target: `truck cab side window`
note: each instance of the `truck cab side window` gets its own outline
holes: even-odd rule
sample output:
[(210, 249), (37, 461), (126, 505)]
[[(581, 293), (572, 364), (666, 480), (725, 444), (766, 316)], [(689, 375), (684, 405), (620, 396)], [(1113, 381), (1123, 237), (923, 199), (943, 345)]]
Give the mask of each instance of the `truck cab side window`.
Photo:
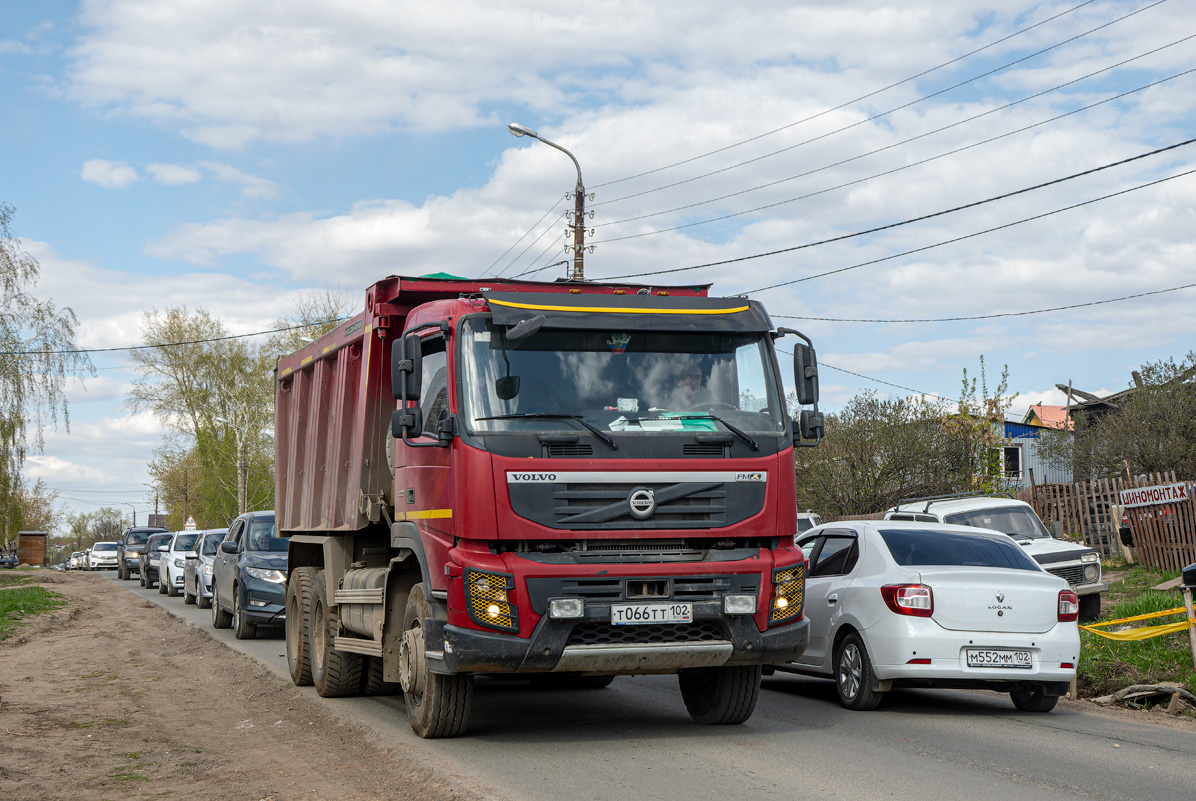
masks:
[(446, 343), (444, 337), (437, 336), (422, 341), (422, 394), (419, 405), (424, 414), (423, 434), (436, 438), (440, 423), (448, 413), (448, 383)]

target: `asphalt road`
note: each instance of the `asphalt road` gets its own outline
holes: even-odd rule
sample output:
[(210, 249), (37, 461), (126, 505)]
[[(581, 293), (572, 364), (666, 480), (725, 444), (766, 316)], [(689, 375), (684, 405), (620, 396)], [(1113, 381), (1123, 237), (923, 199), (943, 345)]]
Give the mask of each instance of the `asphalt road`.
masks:
[[(511, 798), (544, 801), (574, 800), (719, 799), (723, 801), (774, 801), (778, 799), (883, 798), (1018, 801), (1082, 798), (1173, 801), (1196, 797), (1196, 733), (1121, 721), (1076, 711), (1058, 710), (1045, 715), (1017, 712), (1004, 694), (943, 691), (893, 691), (876, 712), (848, 712), (838, 705), (832, 683), (778, 674), (765, 680), (755, 716), (742, 726), (705, 727), (689, 720), (673, 677), (620, 677), (607, 690), (534, 691), (524, 682), (478, 679), (468, 735), (454, 740), (422, 741), (410, 731), (401, 696), (325, 700), (374, 732), (381, 740)], [(263, 629), (255, 641), (237, 641), (228, 630), (212, 630), (210, 613), (127, 581), (121, 586), (208, 630), (216, 638), (259, 661), (289, 681), (281, 629)]]

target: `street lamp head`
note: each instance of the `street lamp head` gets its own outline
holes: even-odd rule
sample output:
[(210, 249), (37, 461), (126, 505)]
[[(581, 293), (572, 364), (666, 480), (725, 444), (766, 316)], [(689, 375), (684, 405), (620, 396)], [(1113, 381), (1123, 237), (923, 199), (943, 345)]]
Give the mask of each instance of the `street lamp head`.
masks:
[(539, 138), (537, 132), (519, 123), (511, 123), (507, 126), (510, 133), (517, 137), (530, 136), (534, 138)]

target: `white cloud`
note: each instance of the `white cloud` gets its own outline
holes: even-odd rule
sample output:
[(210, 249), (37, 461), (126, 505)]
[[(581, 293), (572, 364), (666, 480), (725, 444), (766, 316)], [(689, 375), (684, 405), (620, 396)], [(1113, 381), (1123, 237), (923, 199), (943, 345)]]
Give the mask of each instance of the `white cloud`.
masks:
[(190, 166), (165, 163), (152, 163), (145, 166), (146, 171), (152, 175), (155, 182), (172, 186), (193, 183), (202, 180), (202, 172)]
[(140, 177), (136, 169), (123, 162), (116, 162), (100, 159), (93, 159), (84, 163), (80, 176), (86, 181), (95, 183), (106, 188), (124, 188), (130, 184), (137, 181)]
[(240, 185), (243, 196), (256, 199), (266, 199), (273, 198), (279, 195), (279, 189), (275, 183), (266, 179), (247, 174), (230, 165), (216, 162), (202, 162), (201, 166), (213, 173), (218, 180)]

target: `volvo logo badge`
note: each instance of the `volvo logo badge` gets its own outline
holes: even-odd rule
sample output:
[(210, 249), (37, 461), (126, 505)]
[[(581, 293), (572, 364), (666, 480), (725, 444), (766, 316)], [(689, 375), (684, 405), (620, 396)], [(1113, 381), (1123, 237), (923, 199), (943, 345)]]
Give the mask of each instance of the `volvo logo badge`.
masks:
[(654, 497), (654, 491), (651, 489), (641, 488), (635, 490), (630, 494), (629, 499), (630, 512), (632, 516), (638, 519), (645, 519), (651, 517), (654, 513), (656, 504)]

